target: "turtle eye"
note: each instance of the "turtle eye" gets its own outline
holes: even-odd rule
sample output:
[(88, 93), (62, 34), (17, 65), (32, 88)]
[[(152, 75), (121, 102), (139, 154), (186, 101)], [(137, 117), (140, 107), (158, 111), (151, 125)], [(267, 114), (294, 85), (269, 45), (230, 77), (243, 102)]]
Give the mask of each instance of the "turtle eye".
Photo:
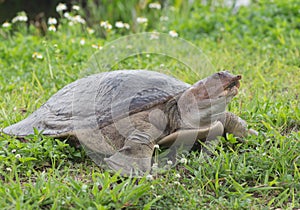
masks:
[(218, 78), (220, 76), (220, 72), (218, 72), (212, 75), (214, 78)]
[(217, 79), (221, 79), (224, 75), (223, 76), (223, 72), (217, 72), (219, 73), (215, 74), (215, 78)]

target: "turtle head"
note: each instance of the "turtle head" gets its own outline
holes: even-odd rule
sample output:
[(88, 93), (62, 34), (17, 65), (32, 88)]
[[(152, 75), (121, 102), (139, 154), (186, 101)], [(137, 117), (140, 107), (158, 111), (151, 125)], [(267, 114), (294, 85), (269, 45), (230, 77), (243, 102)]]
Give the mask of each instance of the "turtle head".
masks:
[(199, 81), (192, 86), (190, 90), (193, 94), (196, 97), (197, 101), (206, 100), (212, 100), (222, 98), (232, 99), (235, 95), (237, 95), (240, 84), (239, 80), (241, 80), (241, 75), (233, 75), (231, 74), (227, 71), (223, 71), (216, 73), (211, 76)]
[(185, 125), (189, 127), (201, 126), (203, 124), (208, 124), (220, 118), (222, 114), (224, 114), (226, 106), (237, 93), (240, 86), (241, 75), (233, 75), (226, 71), (221, 71), (210, 76), (204, 79), (197, 82), (184, 92), (181, 96), (178, 102), (179, 110)]

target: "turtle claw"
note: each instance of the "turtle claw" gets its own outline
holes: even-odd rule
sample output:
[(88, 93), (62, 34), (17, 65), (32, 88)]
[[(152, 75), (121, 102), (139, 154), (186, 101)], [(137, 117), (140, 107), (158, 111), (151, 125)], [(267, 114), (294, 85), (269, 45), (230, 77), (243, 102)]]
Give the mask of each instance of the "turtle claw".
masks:
[(118, 172), (122, 175), (130, 176), (131, 175), (138, 176), (136, 175), (141, 176), (145, 174), (150, 171), (151, 167), (151, 161), (152, 157), (144, 158), (136, 158), (125, 155), (120, 152), (116, 152), (115, 154), (108, 158), (104, 158), (104, 160), (112, 170)]
[(258, 136), (259, 134), (259, 132), (253, 129), (249, 129), (248, 133), (251, 135), (253, 135)]

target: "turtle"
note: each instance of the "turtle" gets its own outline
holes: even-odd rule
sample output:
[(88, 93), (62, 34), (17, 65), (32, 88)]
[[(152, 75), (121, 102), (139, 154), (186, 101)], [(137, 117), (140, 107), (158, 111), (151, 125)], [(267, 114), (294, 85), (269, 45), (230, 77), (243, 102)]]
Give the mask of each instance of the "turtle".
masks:
[(258, 135), (257, 131), (249, 129), (245, 121), (233, 113), (226, 111), (226, 106), (238, 92), (242, 75), (234, 75), (226, 71), (220, 71), (191, 85), (173, 77), (159, 72), (148, 70), (116, 70), (91, 75), (77, 80), (63, 87), (44, 104), (25, 119), (17, 123), (3, 129), (3, 133), (21, 138), (34, 134), (36, 130), (45, 135), (57, 138), (68, 139), (72, 142), (80, 142), (82, 146), (88, 149), (90, 157), (94, 160), (102, 159), (113, 171), (119, 171), (124, 175), (135, 173), (144, 174), (151, 171), (152, 157), (157, 144), (166, 148), (176, 145), (188, 145), (188, 149), (198, 140), (208, 143), (229, 132), (238, 138), (243, 138), (249, 135)]

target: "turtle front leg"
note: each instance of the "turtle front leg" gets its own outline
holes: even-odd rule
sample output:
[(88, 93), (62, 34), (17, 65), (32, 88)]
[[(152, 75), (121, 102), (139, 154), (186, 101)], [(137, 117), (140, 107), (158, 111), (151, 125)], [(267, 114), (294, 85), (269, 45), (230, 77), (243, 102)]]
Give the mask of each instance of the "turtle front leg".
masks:
[(115, 171), (119, 171), (123, 175), (143, 175), (151, 170), (151, 162), (155, 144), (152, 137), (148, 132), (134, 131), (126, 140), (124, 146), (115, 153), (115, 154), (108, 158), (104, 159), (110, 168)]
[(249, 135), (258, 135), (258, 133), (256, 130), (250, 129), (247, 128), (247, 124), (245, 120), (242, 119), (236, 115), (230, 112), (226, 112), (225, 115), (224, 129), (225, 133), (230, 133), (237, 137), (241, 137), (239, 138), (245, 137)]

